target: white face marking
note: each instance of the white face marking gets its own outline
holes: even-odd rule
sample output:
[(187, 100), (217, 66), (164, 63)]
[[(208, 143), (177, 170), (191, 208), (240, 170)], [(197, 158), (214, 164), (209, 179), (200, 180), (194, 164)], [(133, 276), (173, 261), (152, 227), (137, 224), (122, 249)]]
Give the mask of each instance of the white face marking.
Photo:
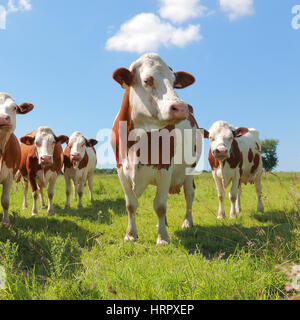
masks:
[(53, 158), (54, 150), (56, 143), (55, 135), (51, 129), (47, 127), (42, 127), (37, 130), (37, 132), (35, 138), (35, 142), (36, 152), (39, 160), (39, 164), (44, 165), (52, 165), (53, 163)]
[[(146, 54), (134, 63), (131, 65), (130, 71), (134, 73), (134, 80), (130, 96), (131, 101), (133, 120), (139, 123), (147, 124), (147, 123), (162, 127), (171, 124), (175, 124), (186, 119), (182, 118), (187, 116), (187, 105), (177, 94), (174, 89), (175, 76), (167, 64), (156, 54)], [(179, 106), (184, 107), (184, 111), (179, 114), (173, 112), (171, 106)]]
[(213, 124), (209, 131), (209, 137), (211, 148), (212, 154), (213, 152), (214, 157), (220, 160), (223, 160), (229, 157), (230, 157), (230, 151), (232, 143), (234, 138), (233, 131), (235, 128), (226, 122), (222, 121), (218, 121)]
[(16, 127), (16, 123), (17, 105), (13, 99), (9, 95), (4, 93), (0, 93), (0, 130), (6, 130), (12, 133), (15, 129)]
[(74, 162), (82, 160), (84, 158), (86, 150), (86, 140), (84, 136), (79, 132), (75, 132), (70, 136), (68, 145), (71, 149), (71, 158), (75, 159), (74, 160)]

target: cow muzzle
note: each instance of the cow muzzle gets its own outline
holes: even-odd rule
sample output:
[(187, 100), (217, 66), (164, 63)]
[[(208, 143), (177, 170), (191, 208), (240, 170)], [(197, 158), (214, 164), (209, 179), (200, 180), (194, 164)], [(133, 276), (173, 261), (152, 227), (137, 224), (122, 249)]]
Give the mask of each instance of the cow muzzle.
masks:
[(187, 119), (188, 109), (188, 107), (184, 104), (172, 104), (169, 111), (170, 118), (176, 122), (178, 122), (178, 123)]
[(229, 156), (229, 150), (225, 147), (221, 146), (223, 147), (219, 147), (215, 149), (213, 153), (216, 159), (221, 160), (221, 161), (227, 159)]
[(51, 166), (53, 164), (53, 160), (51, 156), (41, 156), (40, 159), (40, 164), (43, 166)]
[(4, 114), (0, 114), (0, 129), (5, 128), (10, 128), (12, 127), (11, 123), (11, 119), (10, 116)]
[(75, 154), (71, 154), (71, 161), (73, 162), (77, 162), (81, 161), (81, 157), (79, 153), (73, 153)]

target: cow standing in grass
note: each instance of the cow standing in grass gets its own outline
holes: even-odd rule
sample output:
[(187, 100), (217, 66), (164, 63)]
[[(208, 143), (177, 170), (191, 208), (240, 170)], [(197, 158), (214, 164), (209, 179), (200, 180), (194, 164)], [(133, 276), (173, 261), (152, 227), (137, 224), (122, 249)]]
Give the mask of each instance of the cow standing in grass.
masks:
[(63, 164), (63, 150), (61, 144), (68, 142), (68, 137), (64, 135), (57, 137), (49, 127), (40, 127), (39, 129), (31, 132), (20, 139), (21, 143), (21, 154), (20, 173), (23, 178), (23, 188), (24, 194), (23, 209), (27, 209), (27, 201), (28, 181), (30, 182), (32, 189), (33, 201), (32, 216), (38, 215), (37, 200), (40, 194), (40, 200), (41, 208), (45, 208), (45, 205), (43, 195), (43, 188), (48, 187), (47, 193), (48, 197), (48, 215), (50, 216), (54, 215), (53, 201), (54, 189), (58, 175), (62, 168)]
[(75, 200), (79, 195), (78, 209), (82, 207), (82, 199), (84, 187), (88, 181), (88, 184), (90, 196), (90, 201), (94, 200), (93, 199), (93, 178), (97, 163), (97, 158), (96, 151), (94, 147), (98, 142), (93, 139), (87, 139), (79, 132), (75, 132), (70, 136), (68, 144), (64, 151), (64, 174), (66, 185), (66, 201), (65, 208), (70, 210), (71, 179), (73, 181), (74, 195)]
[[(113, 126), (113, 132), (111, 140), (112, 146), (115, 151), (119, 178), (125, 193), (126, 207), (128, 214), (128, 227), (124, 241), (135, 241), (138, 237), (136, 222), (136, 212), (138, 205), (138, 199), (143, 193), (149, 184), (155, 185), (157, 190), (154, 202), (154, 209), (158, 217), (158, 229), (157, 244), (165, 245), (169, 241), (166, 226), (166, 220), (167, 198), (169, 193), (179, 193), (183, 185), (186, 199), (186, 213), (183, 228), (193, 227), (192, 207), (195, 191), (193, 175), (187, 175), (187, 170), (192, 169), (196, 166), (197, 159), (192, 163), (186, 163), (183, 156), (182, 164), (174, 164), (174, 158), (184, 149), (184, 145), (190, 144), (192, 150), (196, 150), (196, 133), (198, 127), (194, 117), (192, 108), (177, 95), (174, 88), (181, 89), (193, 84), (195, 80), (191, 74), (184, 72), (175, 72), (156, 54), (146, 54), (132, 64), (129, 70), (124, 68), (117, 69), (113, 75), (113, 79), (126, 89), (121, 108)], [(167, 135), (176, 132), (169, 140), (169, 147), (167, 152), (163, 146), (163, 138), (158, 138), (158, 144), (153, 141), (152, 134), (157, 136), (163, 133)], [(139, 147), (132, 141), (130, 136), (135, 131), (142, 130)], [(192, 133), (189, 140), (179, 139), (178, 131), (183, 136), (184, 129), (189, 129)], [(147, 148), (148, 152), (146, 157), (148, 161), (141, 160), (142, 155)], [(167, 159), (163, 159), (165, 150)], [(122, 130), (125, 124), (127, 129)]]
[(3, 186), (1, 201), (4, 213), (3, 220), (3, 225), (8, 226), (10, 225), (9, 212), (8, 214), (10, 195), (10, 191), (13, 181), (13, 179), (19, 167), (21, 155), (20, 145), (14, 133), (16, 126), (16, 114), (25, 114), (33, 110), (34, 106), (30, 103), (24, 103), (19, 106), (15, 102), (12, 97), (5, 93), (0, 93), (0, 182)]
[(264, 208), (262, 202), (262, 188), (261, 184), (262, 168), (261, 148), (258, 131), (254, 129), (250, 129), (242, 127), (236, 128), (224, 121), (218, 121), (213, 124), (209, 131), (205, 131), (205, 137), (209, 138), (211, 146), (209, 156), (209, 161), (212, 169), (212, 173), (217, 189), (219, 200), (218, 218), (221, 219), (225, 218), (224, 201), (225, 197), (225, 193), (224, 189), (228, 187), (232, 182), (231, 190), (229, 194), (231, 205), (230, 218), (235, 218), (237, 213), (241, 213), (241, 207), (240, 200), (242, 183), (246, 184), (248, 183), (255, 184), (258, 199), (258, 203), (257, 207), (258, 211), (263, 212)]

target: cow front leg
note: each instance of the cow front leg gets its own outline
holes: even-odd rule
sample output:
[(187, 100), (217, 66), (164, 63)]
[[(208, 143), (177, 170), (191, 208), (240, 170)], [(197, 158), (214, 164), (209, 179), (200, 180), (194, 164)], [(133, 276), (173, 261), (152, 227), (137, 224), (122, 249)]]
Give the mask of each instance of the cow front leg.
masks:
[(224, 219), (225, 217), (224, 200), (225, 202), (225, 192), (222, 181), (221, 179), (217, 177), (216, 173), (213, 170), (212, 174), (216, 185), (218, 196), (219, 202), (219, 206), (217, 218), (220, 219)]
[(44, 200), (43, 189), (43, 187), (39, 186), (38, 190), (39, 189), (40, 205), (41, 209), (45, 209), (46, 207)]
[(1, 202), (3, 209), (3, 222), (2, 222), (5, 227), (10, 227), (10, 223), (9, 214), (8, 209), (9, 211), (10, 197), (10, 191), (12, 184), (13, 180), (12, 178), (8, 178), (3, 184), (3, 189), (2, 193)]
[(73, 181), (73, 198), (76, 202), (77, 199), (78, 189), (78, 184)]
[(238, 198), (239, 182), (239, 175), (237, 175), (237, 176), (234, 180), (233, 179), (232, 186), (231, 190), (229, 194), (229, 198), (231, 203), (230, 218), (231, 219), (237, 218), (236, 217), (236, 203)]
[(166, 227), (166, 217), (167, 203), (167, 199), (170, 187), (171, 178), (171, 174), (168, 172), (163, 172), (167, 170), (164, 170), (160, 172), (160, 179), (158, 179), (157, 184), (157, 189), (156, 196), (154, 200), (154, 209), (158, 217), (158, 226), (157, 245), (166, 245), (170, 242), (169, 241), (168, 235)]
[(55, 174), (54, 173), (49, 182), (48, 191), (47, 189), (48, 201), (48, 208), (47, 212), (49, 216), (54, 216), (55, 214), (53, 206), (54, 188), (56, 183), (57, 175)]
[(182, 228), (185, 229), (193, 227), (192, 208), (195, 192), (194, 177), (192, 176), (187, 176), (187, 177), (184, 182), (184, 191), (186, 202), (186, 214)]
[(84, 190), (85, 180), (86, 179), (82, 179), (82, 180), (79, 184), (78, 189), (78, 193), (79, 199), (77, 207), (79, 209), (83, 207), (82, 199)]
[(27, 181), (23, 179), (22, 183), (23, 189), (23, 204), (22, 206), (23, 210), (27, 209), (28, 207), (27, 201), (28, 185), (28, 181)]
[(70, 203), (71, 187), (71, 180), (66, 174), (65, 172), (65, 176), (66, 192), (66, 196), (65, 209), (70, 209)]

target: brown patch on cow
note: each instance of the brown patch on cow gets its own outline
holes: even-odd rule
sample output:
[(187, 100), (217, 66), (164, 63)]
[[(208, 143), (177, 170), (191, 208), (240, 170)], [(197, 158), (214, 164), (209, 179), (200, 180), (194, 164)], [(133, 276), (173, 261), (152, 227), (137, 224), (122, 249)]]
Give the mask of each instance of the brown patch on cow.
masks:
[[(170, 138), (170, 147), (169, 158), (164, 160), (168, 160), (164, 164), (163, 154), (163, 137), (160, 135), (159, 138), (158, 148), (155, 148), (154, 152), (158, 153), (158, 161), (155, 161), (156, 157), (153, 155), (152, 144), (153, 137), (151, 133), (152, 132), (147, 132), (148, 146), (148, 160), (147, 165), (155, 168), (159, 170), (164, 169), (168, 170), (170, 168), (173, 157), (174, 159), (175, 151), (175, 136), (171, 135)], [(171, 133), (175, 128), (175, 126), (174, 125), (170, 125), (166, 127), (160, 130), (159, 129), (157, 133), (154, 134), (160, 134), (161, 132), (163, 130), (167, 130)]]
[(83, 158), (80, 162), (78, 168), (78, 169), (82, 169), (87, 167), (89, 158), (88, 159), (88, 155), (86, 151), (85, 153), (85, 156)]
[(13, 169), (13, 173), (14, 175), (17, 171), (19, 167), (21, 158), (21, 154), (20, 145), (15, 135), (11, 133), (11, 135), (7, 143), (6, 142), (5, 150), (3, 154), (2, 159), (0, 161), (3, 161), (9, 169)]
[(183, 185), (176, 185), (178, 186), (170, 187), (169, 192), (169, 194), (180, 194), (182, 186)]
[(251, 169), (251, 174), (254, 174), (256, 171), (258, 169), (261, 157), (259, 154), (256, 154), (254, 158), (254, 164)]
[(254, 155), (252, 149), (250, 147), (248, 154), (248, 158), (250, 164), (253, 160), (254, 158)]
[[(119, 113), (114, 123), (112, 131), (113, 133), (111, 139), (111, 144), (115, 153), (117, 165), (117, 168), (120, 168), (122, 165), (122, 161), (125, 159), (122, 159), (122, 154), (121, 150), (122, 146), (127, 144), (127, 147), (125, 151), (127, 156), (130, 147), (134, 145), (134, 142), (132, 142), (128, 141), (128, 136), (130, 132), (130, 131), (134, 129), (131, 117), (131, 108), (129, 100), (130, 90), (131, 89), (127, 89), (125, 92), (121, 108)], [(127, 130), (126, 141), (121, 141), (126, 137), (122, 137), (119, 133), (119, 126), (121, 121), (123, 121), (127, 122)]]
[(258, 143), (256, 141), (256, 150), (259, 152), (261, 152), (261, 149)]
[(193, 185), (194, 191), (196, 188), (196, 186), (194, 178), (193, 180)]
[(230, 158), (226, 160), (229, 164), (231, 169), (237, 168), (243, 160), (242, 152), (240, 150), (237, 141), (234, 139), (232, 143), (231, 149), (230, 152)]
[(219, 167), (219, 163), (220, 164), (218, 160), (213, 156), (211, 149), (210, 148), (209, 157), (209, 162), (212, 170), (213, 170)]

